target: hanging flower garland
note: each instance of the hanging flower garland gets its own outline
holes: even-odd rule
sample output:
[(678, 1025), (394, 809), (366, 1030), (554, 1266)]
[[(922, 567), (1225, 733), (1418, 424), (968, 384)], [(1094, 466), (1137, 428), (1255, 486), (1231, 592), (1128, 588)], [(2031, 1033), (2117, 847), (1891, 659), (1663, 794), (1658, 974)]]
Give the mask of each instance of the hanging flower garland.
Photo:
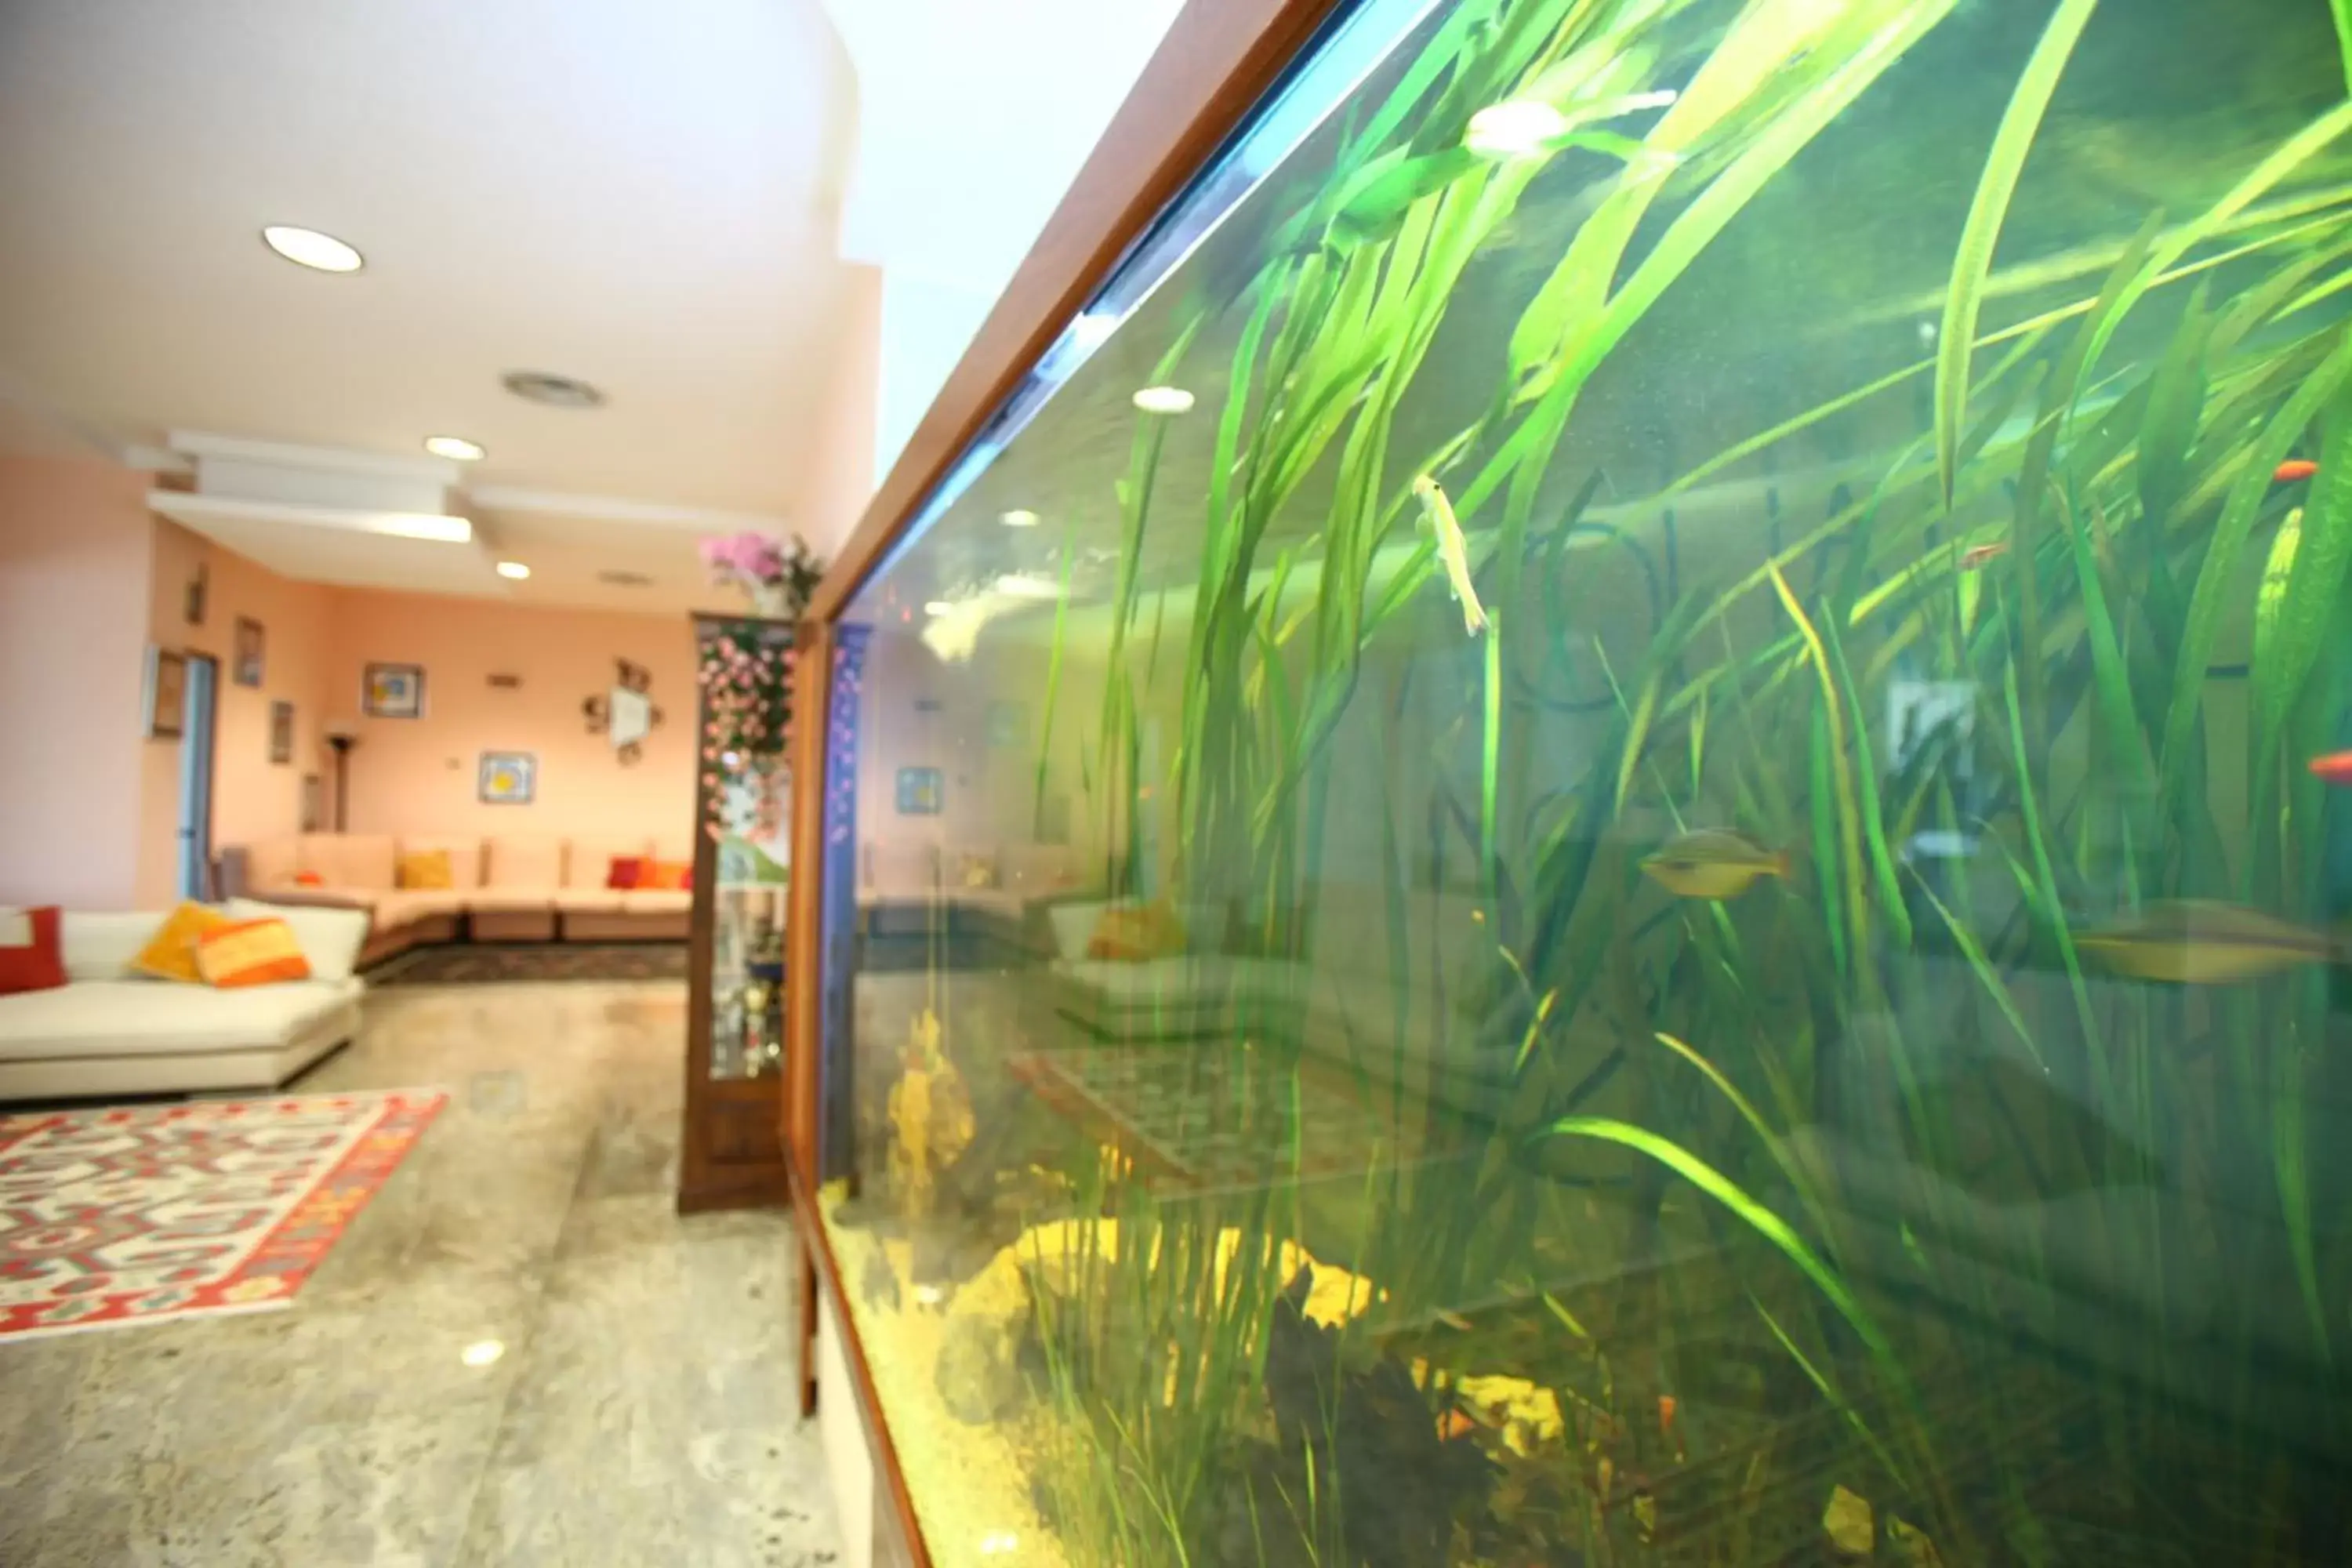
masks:
[[(788, 639), (772, 627), (746, 624), (726, 629), (703, 643), (698, 679), (702, 690), (701, 783), (712, 816), (704, 826), (710, 837), (733, 832), (763, 842), (782, 832), (783, 809), (782, 784), (789, 733), (793, 653)], [(732, 791), (721, 786), (740, 779), (751, 786), (751, 810), (730, 809)]]

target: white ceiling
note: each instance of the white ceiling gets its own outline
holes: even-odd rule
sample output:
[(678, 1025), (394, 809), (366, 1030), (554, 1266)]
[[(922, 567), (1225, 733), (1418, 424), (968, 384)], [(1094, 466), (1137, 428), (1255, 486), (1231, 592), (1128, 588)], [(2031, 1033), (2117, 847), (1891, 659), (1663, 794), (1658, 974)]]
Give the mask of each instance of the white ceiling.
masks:
[[(91, 429), (128, 446), (180, 426), (387, 454), (415, 454), (425, 434), (461, 434), (490, 448), (467, 478), (478, 500), (503, 493), (529, 503), (468, 509), (499, 548), (536, 552), (530, 598), (636, 605), (645, 592), (598, 587), (594, 574), (614, 566), (656, 574), (663, 609), (699, 594), (686, 541), (734, 514), (790, 527), (836, 345), (846, 273), (835, 243), (856, 98), (846, 57), (814, 0), (7, 0), (0, 5), (0, 389), (41, 405), (45, 427)], [(356, 276), (313, 274), (273, 257), (257, 235), (267, 222), (313, 226), (355, 244), (369, 262)], [(588, 414), (536, 407), (501, 391), (499, 375), (512, 369), (551, 370), (593, 381), (611, 403)]]

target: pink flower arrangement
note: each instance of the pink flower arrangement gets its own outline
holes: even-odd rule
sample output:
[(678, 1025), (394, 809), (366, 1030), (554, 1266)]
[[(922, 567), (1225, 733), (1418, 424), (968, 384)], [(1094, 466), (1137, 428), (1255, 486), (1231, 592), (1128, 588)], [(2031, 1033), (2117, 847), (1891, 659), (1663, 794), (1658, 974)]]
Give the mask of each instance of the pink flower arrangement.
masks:
[(761, 614), (797, 619), (823, 573), (823, 565), (797, 535), (789, 544), (760, 532), (747, 531), (734, 534), (707, 537), (699, 542), (699, 554), (716, 586), (740, 585)]

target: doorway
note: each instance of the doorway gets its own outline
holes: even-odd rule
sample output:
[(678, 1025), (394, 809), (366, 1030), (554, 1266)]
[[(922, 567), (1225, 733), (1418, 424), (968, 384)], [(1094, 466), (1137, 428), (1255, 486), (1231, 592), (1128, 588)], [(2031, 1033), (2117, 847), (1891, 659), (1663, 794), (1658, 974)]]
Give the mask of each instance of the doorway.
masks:
[(212, 894), (213, 808), (218, 663), (215, 657), (192, 651), (185, 655), (186, 678), (179, 766), (178, 891), (183, 900), (206, 900)]

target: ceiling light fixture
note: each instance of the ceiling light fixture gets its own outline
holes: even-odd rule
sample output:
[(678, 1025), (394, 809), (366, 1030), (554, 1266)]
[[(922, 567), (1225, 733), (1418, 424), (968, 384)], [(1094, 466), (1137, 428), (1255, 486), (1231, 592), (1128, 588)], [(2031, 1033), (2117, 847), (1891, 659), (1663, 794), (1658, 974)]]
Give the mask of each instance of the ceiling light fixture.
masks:
[(502, 1357), (505, 1348), (501, 1341), (490, 1339), (472, 1342), (463, 1349), (460, 1359), (465, 1365), (477, 1368), (489, 1365)]
[(995, 579), (996, 592), (1008, 598), (1038, 601), (1052, 601), (1061, 598), (1061, 590), (1057, 584), (1048, 580), (1019, 574), (1005, 574)]
[(551, 373), (533, 371), (509, 372), (501, 377), (501, 384), (514, 395), (546, 405), (565, 408), (593, 408), (603, 405), (606, 398), (599, 389), (579, 379)]
[(934, 599), (927, 602), (924, 607), (925, 615), (935, 617), (949, 615), (954, 607), (949, 601)]
[(424, 440), (424, 448), (436, 457), (463, 462), (478, 461), (487, 456), (486, 448), (478, 443), (455, 436), (430, 436)]
[(1133, 405), (1143, 412), (1164, 415), (1182, 415), (1194, 407), (1195, 396), (1184, 388), (1164, 385), (1141, 388), (1132, 397)]
[(260, 234), (268, 247), (282, 258), (309, 268), (333, 273), (352, 273), (362, 269), (365, 262), (361, 253), (348, 243), (319, 231), (294, 226), (274, 225), (263, 227)]
[(527, 563), (511, 560), (501, 560), (496, 565), (497, 574), (503, 578), (515, 581), (526, 580), (531, 576), (531, 569)]
[(1523, 100), (1493, 104), (1473, 115), (1466, 129), (1464, 144), (1474, 153), (1486, 157), (1511, 157), (1534, 153), (1567, 132), (1567, 119), (1558, 108), (1541, 100)]
[(1038, 512), (1025, 509), (1014, 509), (1003, 512), (1000, 520), (1004, 526), (1014, 528), (1029, 528), (1037, 526), (1041, 520)]

